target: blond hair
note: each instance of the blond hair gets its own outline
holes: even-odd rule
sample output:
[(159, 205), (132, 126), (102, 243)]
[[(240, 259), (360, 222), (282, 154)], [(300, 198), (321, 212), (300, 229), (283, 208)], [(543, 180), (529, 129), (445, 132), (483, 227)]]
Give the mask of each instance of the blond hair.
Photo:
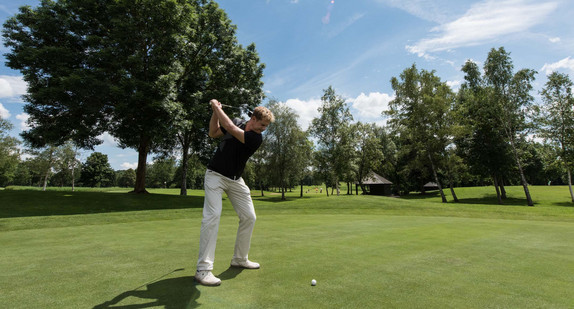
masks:
[(261, 106), (257, 106), (253, 111), (253, 115), (257, 120), (261, 120), (268, 121), (271, 123), (275, 121), (275, 119), (273, 114), (268, 108)]

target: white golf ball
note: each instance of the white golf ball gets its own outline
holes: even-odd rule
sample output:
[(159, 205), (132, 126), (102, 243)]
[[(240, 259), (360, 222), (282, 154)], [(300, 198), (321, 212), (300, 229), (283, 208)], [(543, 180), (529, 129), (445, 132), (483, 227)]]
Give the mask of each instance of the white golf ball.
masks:
[(311, 285), (314, 286), (317, 284), (317, 281), (314, 279), (311, 280)]

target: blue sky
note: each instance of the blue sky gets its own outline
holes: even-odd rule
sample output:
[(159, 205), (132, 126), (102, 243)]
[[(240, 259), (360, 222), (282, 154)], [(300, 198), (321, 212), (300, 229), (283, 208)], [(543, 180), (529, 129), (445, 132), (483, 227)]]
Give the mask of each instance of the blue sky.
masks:
[[(533, 94), (537, 95), (546, 81), (546, 75), (553, 71), (569, 74), (574, 80), (574, 2), (570, 0), (489, 0), (476, 1), (450, 0), (222, 0), (217, 1), (237, 27), (237, 38), (244, 46), (254, 42), (262, 62), (266, 65), (263, 81), (267, 96), (283, 102), (298, 112), (300, 126), (305, 130), (316, 115), (324, 89), (332, 85), (336, 92), (347, 100), (356, 121), (384, 123), (381, 113), (394, 96), (389, 80), (414, 63), (420, 69), (433, 70), (456, 91), (463, 78), (460, 68), (470, 58), (481, 66), (491, 48), (505, 47), (510, 53), (516, 69), (528, 68), (538, 71)], [(19, 72), (5, 68), (3, 57), (0, 66), (0, 116), (14, 123), (13, 135), (17, 135), (24, 129), (26, 116), (22, 109), (24, 103), (20, 97), (27, 90)], [(95, 150), (107, 154), (113, 169), (135, 168), (138, 159), (135, 150), (120, 150), (111, 136), (103, 135), (104, 143)], [(22, 5), (36, 6), (39, 1), (23, 0), (0, 0), (0, 19), (2, 23)], [(8, 50), (2, 46), (0, 50), (3, 55)], [(83, 160), (91, 152), (85, 151)]]

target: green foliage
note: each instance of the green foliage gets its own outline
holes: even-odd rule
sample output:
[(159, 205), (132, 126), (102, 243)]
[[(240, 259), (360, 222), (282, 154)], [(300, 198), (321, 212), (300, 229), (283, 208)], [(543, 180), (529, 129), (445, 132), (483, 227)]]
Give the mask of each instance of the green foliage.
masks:
[(146, 183), (148, 187), (157, 188), (166, 188), (171, 187), (174, 177), (176, 169), (176, 162), (175, 158), (171, 157), (166, 158), (160, 157), (155, 160), (152, 164), (148, 164), (146, 175)]
[(4, 24), (3, 33), (5, 44), (11, 51), (7, 54), (7, 66), (21, 71), (29, 86), (25, 109), (33, 127), (22, 135), (33, 146), (58, 145), (72, 139), (80, 147), (91, 148), (102, 142), (97, 137), (107, 131), (119, 141), (120, 146), (136, 149), (139, 155), (135, 192), (145, 192), (145, 164), (148, 153), (173, 148), (179, 135), (182, 148), (201, 154), (205, 143), (206, 102), (214, 97), (237, 104), (259, 102), (263, 97), (261, 77), (263, 69), (253, 44), (244, 48), (236, 42), (235, 27), (214, 1), (159, 1), (152, 0), (124, 1), (70, 0), (66, 1), (43, 1), (37, 8), (23, 7), (18, 14)]
[(352, 139), (350, 135), (352, 131), (348, 129), (353, 118), (348, 106), (344, 98), (336, 94), (335, 90), (330, 85), (324, 92), (322, 99), (322, 105), (318, 110), (321, 115), (317, 118), (313, 119), (309, 132), (313, 136), (317, 138), (317, 150), (315, 154), (316, 166), (318, 171), (322, 176), (326, 183), (338, 185), (339, 181), (343, 176), (345, 172), (351, 169)]
[(63, 186), (75, 186), (75, 182), (79, 179), (79, 176), (81, 172), (81, 162), (77, 159), (78, 153), (77, 149), (73, 143), (68, 142), (63, 145), (57, 148), (55, 154), (56, 158), (55, 163), (53, 168), (55, 172), (51, 179), (54, 185)]
[(383, 145), (381, 142), (379, 128), (374, 124), (364, 124), (359, 122), (352, 127), (356, 135), (356, 151), (357, 155), (354, 161), (355, 172), (357, 176), (356, 179), (361, 185), (363, 192), (365, 191), (362, 185), (362, 181), (367, 174), (371, 171), (375, 171), (380, 169), (381, 164), (387, 160), (384, 155), (383, 150)]
[[(504, 48), (491, 49), (485, 62), (484, 69), (484, 75), (481, 79), (477, 65), (468, 60), (463, 69), (466, 82), (461, 88), (458, 99), (458, 111), (463, 124), (467, 126), (466, 136), (459, 137), (458, 142), (462, 152), (467, 151), (463, 157), (470, 159), (478, 170), (482, 170), (492, 176), (498, 194), (499, 184), (503, 184), (510, 168), (508, 161), (513, 160), (526, 195), (528, 205), (533, 206), (524, 170), (525, 148), (520, 146), (527, 144), (525, 140), (528, 130), (532, 125), (530, 117), (534, 109), (533, 104), (532, 85), (536, 71), (528, 69), (523, 69), (513, 74), (514, 67), (510, 55)], [(499, 195), (499, 204), (504, 197)]]
[(135, 170), (134, 170), (130, 168), (126, 170), (116, 171), (116, 184), (120, 187), (126, 187), (124, 188), (133, 187), (135, 184), (136, 175)]
[(572, 165), (574, 160), (574, 95), (572, 92), (573, 83), (567, 75), (558, 72), (554, 72), (548, 76), (548, 80), (541, 92), (543, 103), (541, 110), (540, 117), (536, 118), (539, 126), (539, 135), (552, 145), (558, 148), (560, 159), (567, 169), (572, 169)]
[(115, 173), (111, 167), (108, 161), (108, 156), (104, 154), (98, 152), (94, 152), (88, 157), (82, 167), (82, 172), (80, 180), (83, 186), (92, 187), (106, 187), (113, 186), (115, 182)]
[[(391, 117), (389, 121), (390, 125), (403, 140), (402, 144), (404, 155), (409, 156), (408, 164), (405, 168), (407, 173), (420, 173), (419, 182), (420, 187), (431, 179), (438, 184), (442, 195), (441, 181), (438, 177), (438, 169), (443, 168), (447, 162), (446, 148), (451, 143), (450, 139), (453, 133), (453, 118), (451, 110), (454, 102), (454, 94), (445, 82), (441, 82), (440, 78), (436, 76), (434, 71), (418, 70), (414, 64), (409, 68), (405, 69), (400, 75), (400, 80), (394, 76), (390, 81), (395, 92), (395, 99), (389, 103), (390, 110), (385, 113)], [(432, 174), (427, 176), (428, 171)]]
[(268, 155), (263, 159), (266, 163), (265, 169), (267, 172), (270, 185), (278, 187), (282, 189), (282, 197), (285, 198), (285, 190), (294, 186), (300, 183), (303, 177), (305, 172), (311, 163), (311, 156), (312, 146), (307, 138), (307, 134), (301, 130), (297, 123), (298, 116), (295, 111), (287, 106), (276, 101), (271, 101), (268, 107), (275, 116), (275, 122), (265, 131), (263, 146), (263, 153)]
[[(187, 189), (203, 189), (203, 184), (206, 167), (202, 162), (197, 155), (190, 156), (190, 158), (185, 175), (186, 179), (185, 185)], [(182, 165), (180, 164), (176, 169), (174, 176), (173, 182), (175, 186), (179, 188), (183, 188), (182, 180), (183, 176), (182, 171)]]
[(20, 157), (18, 148), (19, 142), (16, 138), (12, 137), (7, 134), (12, 128), (12, 124), (6, 120), (0, 118), (0, 188), (13, 183), (16, 176), (18, 163), (19, 163)]
[(503, 131), (498, 122), (496, 115), (500, 113), (500, 106), (492, 103), (490, 99), (492, 93), (485, 85), (481, 77), (478, 66), (473, 61), (467, 61), (463, 67), (466, 82), (462, 84), (458, 94), (456, 111), (461, 128), (456, 137), (457, 150), (459, 155), (464, 159), (473, 173), (485, 177), (497, 177), (501, 175), (507, 175), (512, 161), (510, 147), (506, 142)]

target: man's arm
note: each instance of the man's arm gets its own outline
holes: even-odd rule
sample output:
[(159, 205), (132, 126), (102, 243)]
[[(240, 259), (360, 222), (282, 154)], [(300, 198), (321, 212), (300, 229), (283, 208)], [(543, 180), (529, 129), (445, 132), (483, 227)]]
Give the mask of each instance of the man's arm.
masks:
[[(214, 99), (210, 101), (212, 107), (214, 114), (213, 114), (217, 119), (218, 125), (224, 128), (228, 132), (242, 143), (245, 143), (245, 135), (243, 130), (235, 125), (232, 121), (225, 113), (222, 109), (221, 103)], [(210, 131), (211, 129), (211, 122), (210, 124)], [(220, 133), (222, 131), (219, 129)], [(212, 119), (213, 121), (213, 115)]]
[(213, 138), (217, 138), (223, 136), (223, 132), (221, 131), (219, 121), (215, 113), (213, 111), (209, 126), (209, 137)]

